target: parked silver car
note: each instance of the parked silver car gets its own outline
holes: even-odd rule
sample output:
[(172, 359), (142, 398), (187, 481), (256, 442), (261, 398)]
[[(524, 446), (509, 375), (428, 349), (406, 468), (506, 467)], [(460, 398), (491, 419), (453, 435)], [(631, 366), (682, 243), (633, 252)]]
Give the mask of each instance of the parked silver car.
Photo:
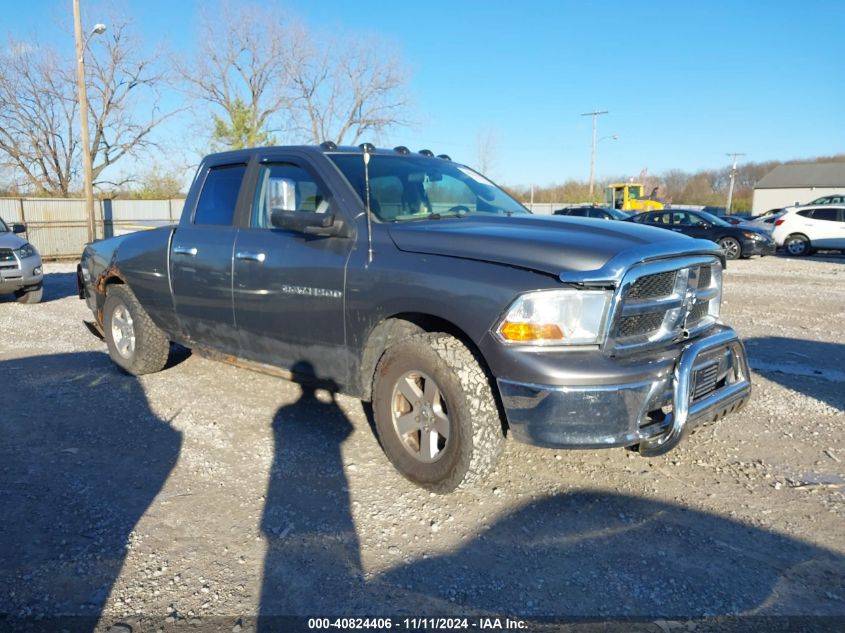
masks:
[(24, 224), (14, 224), (10, 227), (0, 218), (0, 294), (14, 294), (18, 302), (30, 304), (40, 302), (43, 294), (43, 270), (41, 258), (35, 247), (18, 235), (27, 231)]

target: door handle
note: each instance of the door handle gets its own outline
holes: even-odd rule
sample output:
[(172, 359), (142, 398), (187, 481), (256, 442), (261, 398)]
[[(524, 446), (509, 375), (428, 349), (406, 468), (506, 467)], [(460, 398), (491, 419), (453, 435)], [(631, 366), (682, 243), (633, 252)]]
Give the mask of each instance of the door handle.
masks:
[(266, 258), (266, 254), (262, 252), (241, 251), (236, 253), (236, 258), (242, 260), (257, 261), (255, 262), (263, 263)]
[(174, 246), (173, 249), (174, 254), (186, 255), (191, 256), (196, 256), (199, 250), (195, 247)]

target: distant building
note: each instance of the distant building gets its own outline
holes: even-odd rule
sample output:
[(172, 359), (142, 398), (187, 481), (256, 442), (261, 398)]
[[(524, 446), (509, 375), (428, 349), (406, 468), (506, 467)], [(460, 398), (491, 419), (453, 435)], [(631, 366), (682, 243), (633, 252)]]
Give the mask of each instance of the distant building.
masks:
[(845, 162), (836, 163), (801, 163), (781, 165), (770, 172), (754, 185), (752, 212), (758, 214), (770, 209), (807, 203), (823, 196), (835, 194), (845, 194)]

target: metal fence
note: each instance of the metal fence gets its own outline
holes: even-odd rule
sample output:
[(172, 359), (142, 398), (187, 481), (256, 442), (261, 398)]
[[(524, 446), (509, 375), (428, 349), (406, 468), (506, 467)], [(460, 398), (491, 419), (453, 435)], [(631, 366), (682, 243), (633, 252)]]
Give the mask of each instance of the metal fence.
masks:
[[(79, 257), (87, 240), (87, 219), (84, 199), (32, 198), (0, 198), (0, 217), (7, 223), (25, 223), (27, 227), (26, 237), (45, 258)], [(177, 222), (183, 207), (184, 199), (162, 200), (95, 200), (96, 234), (99, 239)]]

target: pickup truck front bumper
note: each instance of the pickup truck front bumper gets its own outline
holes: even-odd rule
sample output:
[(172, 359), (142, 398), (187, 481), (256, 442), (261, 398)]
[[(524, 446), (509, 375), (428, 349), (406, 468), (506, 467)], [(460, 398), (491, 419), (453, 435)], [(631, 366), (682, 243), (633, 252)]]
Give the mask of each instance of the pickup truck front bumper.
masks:
[[(499, 379), (498, 384), (512, 436), (519, 441), (547, 447), (572, 448), (596, 448), (638, 445), (641, 455), (655, 455), (665, 453), (677, 445), (693, 426), (718, 419), (740, 408), (750, 397), (751, 385), (745, 347), (731, 328), (721, 326), (709, 334), (679, 346), (677, 354), (657, 362), (652, 358), (642, 360), (643, 369), (652, 375), (638, 381), (569, 386), (532, 384)], [(620, 375), (630, 375), (630, 369)]]

